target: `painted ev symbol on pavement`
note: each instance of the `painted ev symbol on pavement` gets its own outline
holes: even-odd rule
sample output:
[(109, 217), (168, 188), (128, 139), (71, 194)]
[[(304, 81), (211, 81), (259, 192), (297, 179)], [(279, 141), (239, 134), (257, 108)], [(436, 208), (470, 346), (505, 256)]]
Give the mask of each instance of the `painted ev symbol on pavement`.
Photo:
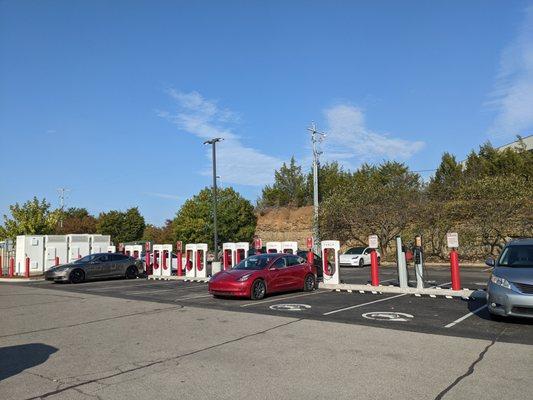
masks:
[(395, 312), (371, 312), (362, 314), (363, 317), (367, 319), (382, 321), (405, 322), (406, 322), (414, 318), (414, 316), (410, 314)]
[(269, 308), (273, 310), (280, 311), (302, 311), (310, 309), (311, 307), (310, 305), (302, 304), (278, 304), (274, 305), (271, 305)]

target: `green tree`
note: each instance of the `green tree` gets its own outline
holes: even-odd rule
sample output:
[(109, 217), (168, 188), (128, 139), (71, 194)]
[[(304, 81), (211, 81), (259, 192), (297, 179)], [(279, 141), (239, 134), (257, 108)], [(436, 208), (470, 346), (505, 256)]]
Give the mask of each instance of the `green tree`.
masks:
[(310, 198), (305, 176), (303, 175), (301, 166), (297, 165), (293, 156), (289, 165), (283, 163), (279, 170), (275, 171), (275, 180), (272, 186), (268, 185), (263, 189), (259, 205), (263, 207), (268, 207), (291, 206), (298, 207), (307, 204)]
[(145, 227), (145, 221), (137, 207), (128, 209), (124, 212), (113, 210), (99, 215), (96, 228), (98, 233), (103, 234), (111, 235), (111, 241), (115, 243), (121, 243), (141, 240)]
[(442, 157), (441, 162), (430, 182), (428, 186), (428, 194), (431, 199), (449, 199), (455, 197), (457, 188), (463, 183), (463, 168), (461, 164), (457, 162), (454, 156), (446, 152)]
[[(325, 201), (338, 187), (350, 185), (351, 183), (351, 174), (343, 169), (337, 162), (332, 162), (319, 165), (318, 172), (319, 194), (319, 201)], [(307, 187), (306, 191), (308, 199), (307, 203), (312, 204), (313, 186), (313, 173), (311, 169), (307, 176)]]
[(4, 215), (4, 225), (0, 230), (0, 237), (5, 238), (14, 239), (18, 235), (30, 235), (49, 234), (53, 232), (59, 220), (59, 211), (51, 211), (49, 203), (44, 199), (40, 200), (35, 197), (33, 199), (26, 202), (21, 206), (17, 203), (9, 207), (11, 216)]
[[(218, 235), (220, 243), (224, 242), (251, 241), (253, 237), (257, 221), (252, 204), (231, 188), (223, 188), (217, 192), (217, 221)], [(213, 232), (212, 189), (205, 188), (196, 195), (184, 203), (178, 212), (173, 222), (174, 240), (181, 240), (185, 243), (207, 243), (213, 249)]]
[(59, 223), (55, 230), (55, 234), (87, 233), (96, 233), (96, 227), (97, 221), (95, 217), (89, 213), (87, 209), (83, 208), (77, 208), (73, 207), (62, 212), (58, 210), (61, 216), (62, 221), (62, 228)]
[(388, 246), (413, 220), (420, 203), (421, 185), (420, 176), (409, 171), (405, 165), (395, 162), (386, 162), (378, 166), (363, 165), (360, 169), (353, 174), (351, 184), (338, 188), (322, 203), (320, 221), (321, 231), (323, 236), (335, 237), (342, 241), (365, 244), (369, 234), (377, 234), (383, 254), (386, 255)]
[(144, 241), (150, 241), (154, 243), (161, 244), (174, 244), (175, 240), (173, 229), (173, 220), (168, 219), (162, 227), (158, 227), (150, 224), (146, 225), (142, 239)]

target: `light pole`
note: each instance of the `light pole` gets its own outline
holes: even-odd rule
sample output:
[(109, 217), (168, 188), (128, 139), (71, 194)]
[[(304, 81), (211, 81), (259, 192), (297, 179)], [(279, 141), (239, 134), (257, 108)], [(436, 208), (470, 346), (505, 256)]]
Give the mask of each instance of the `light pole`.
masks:
[(315, 247), (317, 246), (320, 239), (319, 228), (318, 224), (319, 212), (319, 202), (318, 179), (319, 157), (322, 152), (318, 149), (318, 144), (321, 143), (326, 136), (326, 134), (317, 130), (316, 124), (312, 121), (311, 127), (307, 128), (311, 133), (311, 137), (313, 154), (313, 201), (314, 207), (313, 228), (313, 232)]
[(216, 161), (216, 143), (221, 141), (224, 139), (218, 137), (205, 141), (204, 145), (212, 144), (212, 160), (213, 180), (213, 184), (212, 188), (213, 194), (213, 218), (214, 240), (214, 258), (216, 262), (218, 258), (218, 244), (217, 221), (217, 184)]

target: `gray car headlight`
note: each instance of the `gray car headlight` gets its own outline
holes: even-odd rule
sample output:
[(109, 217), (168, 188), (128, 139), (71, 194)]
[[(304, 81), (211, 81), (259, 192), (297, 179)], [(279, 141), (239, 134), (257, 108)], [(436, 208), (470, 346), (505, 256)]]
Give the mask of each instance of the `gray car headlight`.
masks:
[(511, 286), (509, 282), (504, 278), (499, 277), (495, 275), (491, 275), (491, 276), (490, 280), (495, 284), (503, 287), (509, 289), (511, 289)]

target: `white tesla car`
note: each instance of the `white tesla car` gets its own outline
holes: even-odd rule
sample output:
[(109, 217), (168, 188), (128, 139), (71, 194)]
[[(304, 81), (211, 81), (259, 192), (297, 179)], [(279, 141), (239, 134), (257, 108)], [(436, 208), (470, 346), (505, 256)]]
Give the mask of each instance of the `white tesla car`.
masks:
[[(343, 254), (339, 256), (339, 262), (340, 266), (363, 267), (371, 264), (371, 256), (370, 254), (372, 249), (368, 247), (355, 247), (349, 249)], [(378, 250), (376, 250), (378, 258), (378, 264), (380, 264), (381, 256)]]

